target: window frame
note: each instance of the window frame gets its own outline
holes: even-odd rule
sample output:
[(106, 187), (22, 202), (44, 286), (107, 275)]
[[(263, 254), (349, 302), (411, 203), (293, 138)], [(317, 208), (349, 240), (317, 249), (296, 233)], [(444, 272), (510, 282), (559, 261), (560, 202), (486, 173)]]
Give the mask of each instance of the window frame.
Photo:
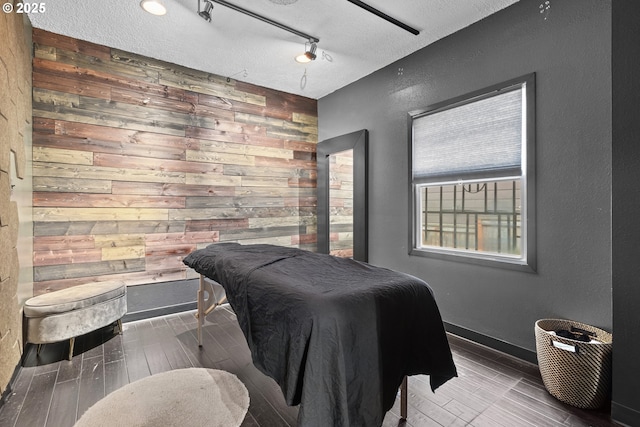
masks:
[[(535, 72), (522, 76), (428, 106), (408, 113), (409, 177), (409, 255), (463, 262), (531, 272), (536, 272), (536, 258), (535, 170)], [(419, 246), (419, 233), (422, 223), (420, 208), (421, 204), (419, 190), (425, 186), (424, 180), (414, 180), (413, 161), (414, 156), (413, 121), (423, 116), (434, 114), (520, 88), (524, 88), (524, 106), (525, 110), (523, 115), (525, 126), (523, 137), (522, 157), (519, 177), (521, 181), (521, 211), (522, 255), (518, 257), (508, 254), (484, 253), (455, 248), (444, 248), (433, 246)], [(449, 184), (457, 182), (456, 179), (444, 178), (442, 180), (434, 179), (429, 185), (438, 183)], [(478, 176), (479, 180), (492, 181), (503, 177), (497, 176)], [(464, 181), (473, 181), (474, 177), (465, 177)]]

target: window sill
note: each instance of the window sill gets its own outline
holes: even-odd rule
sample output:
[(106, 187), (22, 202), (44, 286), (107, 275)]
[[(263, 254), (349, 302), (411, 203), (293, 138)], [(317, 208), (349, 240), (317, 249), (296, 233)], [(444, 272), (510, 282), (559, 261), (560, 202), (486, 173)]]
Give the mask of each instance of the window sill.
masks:
[(477, 254), (460, 251), (450, 250), (442, 249), (444, 250), (421, 248), (414, 248), (410, 250), (409, 255), (464, 263), (504, 269), (513, 270), (531, 273), (536, 273), (535, 263), (531, 259), (527, 260), (519, 258), (504, 256), (493, 254)]

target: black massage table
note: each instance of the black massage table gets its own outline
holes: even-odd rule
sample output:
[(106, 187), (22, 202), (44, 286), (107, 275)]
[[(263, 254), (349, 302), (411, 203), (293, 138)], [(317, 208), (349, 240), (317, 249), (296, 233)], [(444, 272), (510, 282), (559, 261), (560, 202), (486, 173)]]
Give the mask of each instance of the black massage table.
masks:
[[(435, 389), (457, 374), (440, 315), (431, 290), (425, 282), (412, 276), (353, 260), (292, 248), (270, 245), (242, 245), (235, 243), (217, 243), (193, 252), (184, 259), (185, 264), (201, 274), (201, 288), (198, 299), (199, 332), (206, 313), (204, 294), (212, 291), (204, 288), (204, 276), (222, 285), (247, 341), (255, 366), (278, 383), (288, 405), (299, 405), (298, 426), (379, 426), (388, 410), (393, 406), (398, 389), (402, 384), (404, 403), (402, 417), (406, 417), (406, 375), (429, 374), (431, 389)], [(207, 303), (213, 309), (215, 303)]]

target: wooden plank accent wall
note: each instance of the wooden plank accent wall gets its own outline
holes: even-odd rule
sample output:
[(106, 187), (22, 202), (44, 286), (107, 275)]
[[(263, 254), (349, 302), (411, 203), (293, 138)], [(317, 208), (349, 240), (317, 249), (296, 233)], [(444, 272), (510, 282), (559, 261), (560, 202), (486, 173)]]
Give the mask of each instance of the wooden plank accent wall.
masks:
[(218, 241), (259, 242), (316, 249), (316, 173), (317, 109), (315, 100), (283, 93), (106, 47), (34, 29), (33, 90), (33, 118), (34, 293), (39, 294), (88, 282), (119, 278), (132, 285), (194, 278), (181, 262), (183, 257), (194, 250)]
[(23, 182), (27, 170), (25, 145), (29, 144), (31, 137), (29, 124), (31, 120), (31, 64), (30, 43), (27, 37), (30, 33), (30, 29), (22, 14), (2, 12), (0, 16), (0, 394), (4, 395), (22, 353), (22, 320), (20, 289), (25, 279), (20, 277), (20, 251), (30, 252), (30, 250), (19, 247), (20, 228), (19, 213), (24, 206), (22, 202), (26, 197), (26, 204), (30, 206), (30, 193), (22, 198)]

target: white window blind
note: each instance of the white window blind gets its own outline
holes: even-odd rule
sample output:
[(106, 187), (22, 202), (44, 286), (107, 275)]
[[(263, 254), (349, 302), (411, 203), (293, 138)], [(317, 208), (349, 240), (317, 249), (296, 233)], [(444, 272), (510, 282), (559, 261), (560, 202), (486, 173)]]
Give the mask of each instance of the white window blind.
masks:
[(524, 99), (525, 87), (522, 85), (513, 90), (445, 109), (428, 112), (412, 120), (413, 144), (413, 174), (414, 182), (426, 182), (447, 179), (453, 180), (514, 175), (520, 175), (523, 141)]

